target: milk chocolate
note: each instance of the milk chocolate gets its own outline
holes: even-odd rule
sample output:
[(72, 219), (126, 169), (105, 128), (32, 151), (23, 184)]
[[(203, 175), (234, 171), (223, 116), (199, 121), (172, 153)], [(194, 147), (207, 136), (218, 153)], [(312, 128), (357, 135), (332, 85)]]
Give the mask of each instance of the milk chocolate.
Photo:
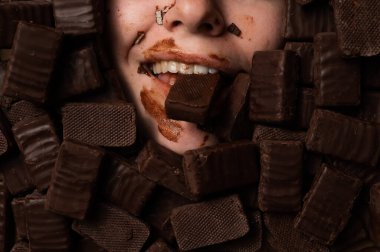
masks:
[(309, 42), (287, 42), (285, 45), (284, 50), (290, 50), (296, 52), (297, 55), (300, 59), (300, 81), (302, 85), (308, 86), (312, 86), (313, 84), (313, 80), (314, 54), (314, 50), (313, 43)]
[(11, 203), (12, 207), (12, 211), (16, 229), (17, 238), (20, 239), (27, 239), (26, 215), (26, 211), (25, 198), (14, 198)]
[(6, 113), (6, 115), (12, 125), (14, 125), (18, 122), (23, 120), (24, 119), (38, 116), (43, 115), (48, 113), (42, 108), (31, 102), (25, 100), (21, 100), (12, 104), (9, 109)]
[(311, 118), (316, 107), (315, 100), (315, 90), (310, 88), (301, 88), (298, 95), (297, 118), (297, 124), (298, 128), (306, 130), (309, 128)]
[(255, 145), (259, 146), (262, 140), (284, 140), (286, 141), (289, 140), (300, 141), (305, 142), (306, 134), (306, 132), (302, 131), (296, 131), (279, 128), (265, 126), (263, 125), (256, 125), (254, 130), (252, 140)]
[(371, 219), (370, 228), (370, 234), (373, 241), (379, 246), (380, 244), (380, 192), (380, 183), (376, 183), (371, 186), (370, 191), (370, 202), (369, 207)]
[(14, 195), (25, 192), (29, 190), (34, 188), (30, 173), (28, 168), (24, 162), (22, 155), (18, 154), (9, 157), (2, 161), (1, 166), (4, 176), (7, 188), (13, 196)]

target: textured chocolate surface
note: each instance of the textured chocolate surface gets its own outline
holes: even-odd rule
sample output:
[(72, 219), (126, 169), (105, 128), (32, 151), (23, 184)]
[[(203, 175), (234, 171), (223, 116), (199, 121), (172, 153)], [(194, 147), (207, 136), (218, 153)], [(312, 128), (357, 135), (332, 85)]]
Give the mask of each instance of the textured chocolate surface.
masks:
[(277, 50), (273, 51), (259, 51), (254, 54), (252, 61), (250, 100), (250, 112), (249, 116), (252, 121), (282, 124), (291, 122), (295, 117), (296, 111), (295, 113), (297, 94), (296, 86), (298, 79), (298, 59), (295, 52), (291, 51), (284, 51)]
[(21, 193), (33, 188), (34, 187), (32, 181), (29, 170), (24, 163), (22, 155), (16, 155), (1, 161), (1, 168), (5, 179), (6, 185), (11, 194), (13, 195)]
[(239, 238), (248, 233), (249, 227), (247, 218), (243, 211), (241, 202), (236, 195), (195, 204), (188, 205), (174, 209), (171, 215), (171, 220), (178, 245), (182, 250), (186, 251), (235, 239)]
[(377, 124), (373, 124), (330, 111), (317, 109), (314, 112), (309, 129), (307, 133), (306, 143), (306, 147), (308, 150), (330, 155), (346, 160), (348, 160), (375, 166), (378, 162), (380, 155), (380, 129)]
[(262, 141), (260, 145), (260, 154), (261, 172), (258, 195), (259, 208), (264, 212), (296, 212), (301, 209), (302, 201), (303, 152), (303, 146), (302, 142), (296, 141)]
[(380, 245), (380, 183), (375, 183), (377, 184), (372, 185), (370, 189), (370, 199), (369, 208), (371, 220), (370, 227), (370, 234), (373, 241), (378, 245)]
[(9, 250), (9, 246), (12, 239), (10, 231), (9, 233), (9, 228), (12, 223), (9, 220), (10, 217), (9, 214), (9, 194), (5, 184), (5, 180), (3, 174), (0, 173), (0, 251), (5, 251)]
[(246, 141), (240, 141), (242, 142), (225, 143), (221, 144), (188, 151), (184, 152), (183, 166), (186, 182), (192, 194), (198, 197), (206, 196), (205, 195), (230, 189), (250, 185), (258, 181), (259, 172), (258, 157), (257, 149), (253, 143)]
[(270, 127), (262, 125), (256, 125), (253, 134), (252, 140), (258, 147), (262, 140), (289, 140), (300, 141), (305, 142), (306, 134), (306, 132), (300, 131), (293, 131), (280, 128)]
[(104, 155), (103, 151), (97, 148), (90, 146), (65, 140), (61, 145), (57, 159), (53, 171), (49, 189), (47, 194), (46, 207), (50, 211), (69, 217), (76, 219), (84, 219), (89, 206), (100, 166)]
[(298, 110), (297, 117), (297, 126), (301, 129), (308, 129), (309, 127), (311, 118), (316, 107), (315, 100), (315, 90), (310, 88), (301, 88), (303, 89), (299, 90), (298, 99), (297, 112)]
[(27, 235), (26, 218), (26, 213), (25, 198), (14, 198), (11, 203), (13, 216), (14, 216), (14, 220), (16, 229), (17, 238), (20, 239), (27, 239)]
[(74, 221), (72, 227), (75, 231), (84, 236), (92, 239), (98, 245), (111, 252), (140, 251), (142, 247), (148, 238), (150, 232), (147, 226), (139, 220), (126, 212), (110, 205), (99, 204), (92, 213), (92, 214), (82, 221)]
[(311, 189), (305, 197), (303, 208), (295, 221), (295, 227), (302, 232), (314, 239), (326, 245), (329, 245), (333, 243), (337, 236), (344, 228), (351, 214), (351, 210), (356, 199), (361, 189), (362, 184), (360, 180), (356, 178), (348, 176), (341, 172), (332, 169), (325, 165), (324, 165), (319, 175), (317, 176)]
[(4, 155), (5, 154), (11, 150), (14, 144), (11, 134), (11, 133), (8, 121), (7, 121), (5, 116), (1, 110), (0, 111), (0, 156)]
[(302, 85), (306, 85), (309, 86), (313, 85), (313, 80), (314, 54), (314, 50), (313, 43), (309, 42), (287, 42), (285, 45), (284, 50), (290, 50), (296, 52), (297, 56), (299, 56), (300, 60), (300, 81)]
[(315, 62), (314, 75), (316, 90), (316, 104), (320, 106), (352, 106), (360, 104), (360, 86), (361, 82), (360, 65), (360, 61), (353, 59), (343, 59), (341, 56), (337, 46), (337, 37), (335, 33), (320, 33), (315, 36), (314, 51), (315, 49)]
[(48, 88), (51, 81), (55, 65), (61, 42), (61, 33), (49, 27), (19, 22), (12, 49), (11, 58), (8, 64), (8, 68), (4, 79), (3, 92), (6, 95), (12, 96), (17, 98), (21, 98), (39, 103), (43, 103), (47, 101), (48, 92)]
[(145, 251), (148, 252), (172, 252), (175, 251), (171, 249), (168, 245), (168, 244), (161, 240), (159, 240), (155, 242)]
[(20, 121), (27, 118), (39, 116), (47, 113), (46, 112), (43, 108), (42, 108), (36, 105), (31, 102), (25, 100), (21, 100), (16, 102), (12, 104), (10, 108), (6, 113), (6, 115), (9, 120), (9, 122), (13, 125)]
[(121, 102), (97, 103), (70, 103), (65, 105), (62, 109), (63, 116), (62, 120), (63, 128), (63, 137), (79, 141), (87, 144), (111, 147), (123, 147), (132, 145), (136, 139), (136, 129), (135, 120), (136, 122), (135, 108), (131, 103)]

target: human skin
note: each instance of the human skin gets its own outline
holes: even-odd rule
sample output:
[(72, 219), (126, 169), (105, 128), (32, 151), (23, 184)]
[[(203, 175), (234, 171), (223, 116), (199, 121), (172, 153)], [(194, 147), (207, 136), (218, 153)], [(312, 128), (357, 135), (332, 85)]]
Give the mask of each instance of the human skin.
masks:
[[(154, 63), (165, 61), (174, 61), (187, 64), (181, 67), (193, 69), (194, 65), (200, 65), (217, 70), (222, 73), (232, 76), (239, 72), (250, 72), (252, 57), (255, 51), (277, 49), (281, 44), (281, 32), (286, 0), (156, 0), (109, 0), (109, 26), (112, 51), (119, 73), (137, 109), (139, 117), (149, 136), (162, 145), (180, 154), (188, 150), (215, 144), (219, 141), (215, 136), (199, 129), (195, 124), (182, 121), (175, 121), (167, 118), (164, 108), (165, 99), (175, 79), (177, 74), (163, 73), (156, 75), (150, 75), (138, 73), (139, 67), (144, 66), (151, 68)], [(163, 10), (166, 6), (168, 10), (163, 17), (163, 25), (157, 24), (155, 14), (156, 10)], [(241, 31), (241, 35), (237, 36), (225, 30), (232, 23), (236, 24)], [(138, 32), (144, 32), (145, 36), (139, 43), (135, 44)], [(176, 72), (175, 63), (171, 72)]]

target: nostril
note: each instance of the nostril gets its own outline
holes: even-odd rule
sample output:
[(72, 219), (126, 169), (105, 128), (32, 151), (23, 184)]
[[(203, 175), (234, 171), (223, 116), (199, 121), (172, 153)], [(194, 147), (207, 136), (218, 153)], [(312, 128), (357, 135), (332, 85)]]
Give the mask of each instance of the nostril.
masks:
[(177, 20), (173, 22), (172, 25), (174, 27), (176, 27), (182, 24), (182, 22), (178, 20)]
[(201, 32), (209, 32), (213, 30), (214, 28), (214, 26), (212, 24), (208, 23), (204, 23), (197, 29)]

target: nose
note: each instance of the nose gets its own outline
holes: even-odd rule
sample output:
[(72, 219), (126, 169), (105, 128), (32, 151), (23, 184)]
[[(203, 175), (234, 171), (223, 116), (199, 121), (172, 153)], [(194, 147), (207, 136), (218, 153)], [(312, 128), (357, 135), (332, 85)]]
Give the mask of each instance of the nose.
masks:
[(223, 16), (221, 12), (218, 8), (217, 0), (176, 0), (175, 5), (165, 14), (164, 19), (164, 25), (166, 29), (170, 31), (179, 30), (187, 30), (187, 32), (201, 34), (209, 36), (218, 36), (225, 32), (225, 22)]

